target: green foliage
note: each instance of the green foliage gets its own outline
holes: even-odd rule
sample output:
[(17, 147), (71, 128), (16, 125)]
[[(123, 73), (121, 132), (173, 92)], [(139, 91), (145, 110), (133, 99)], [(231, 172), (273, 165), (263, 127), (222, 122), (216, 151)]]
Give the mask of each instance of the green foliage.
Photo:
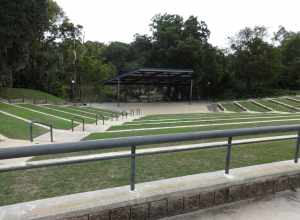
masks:
[(64, 100), (60, 98), (55, 96), (41, 91), (29, 89), (17, 88), (0, 88), (0, 97), (6, 99), (18, 99), (23, 98), (28, 99), (43, 100), (47, 99), (47, 101), (55, 103), (63, 103), (64, 101)]
[[(37, 89), (68, 99), (87, 101), (112, 100), (114, 95), (112, 89), (102, 85), (104, 81), (117, 74), (143, 67), (176, 68), (188, 68), (194, 70), (194, 99), (213, 99), (249, 97), (258, 97), (276, 94), (291, 90), (300, 90), (300, 34), (287, 31), (283, 26), (274, 35), (272, 44), (267, 39), (267, 29), (261, 25), (253, 28), (246, 27), (231, 39), (230, 49), (222, 50), (210, 44), (209, 39), (211, 33), (206, 23), (193, 15), (186, 19), (176, 14), (156, 14), (150, 23), (151, 35), (136, 34), (132, 43), (114, 42), (107, 44), (89, 41), (84, 43), (83, 26), (72, 23), (54, 0), (29, 1), (11, 0), (3, 0), (0, 7), (0, 87), (13, 87)], [(143, 95), (151, 93), (160, 97), (165, 100), (189, 99), (189, 88), (175, 85), (171, 87), (155, 87), (133, 86), (123, 89), (122, 97), (138, 99)]]

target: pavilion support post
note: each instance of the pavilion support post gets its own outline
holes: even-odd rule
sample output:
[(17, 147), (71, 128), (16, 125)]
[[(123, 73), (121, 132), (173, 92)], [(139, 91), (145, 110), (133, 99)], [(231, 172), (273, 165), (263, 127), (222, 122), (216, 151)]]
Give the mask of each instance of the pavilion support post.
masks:
[(120, 104), (120, 79), (118, 79), (117, 84), (117, 105), (119, 108)]
[(190, 83), (190, 91), (189, 104), (192, 104), (193, 90), (193, 80), (191, 80)]

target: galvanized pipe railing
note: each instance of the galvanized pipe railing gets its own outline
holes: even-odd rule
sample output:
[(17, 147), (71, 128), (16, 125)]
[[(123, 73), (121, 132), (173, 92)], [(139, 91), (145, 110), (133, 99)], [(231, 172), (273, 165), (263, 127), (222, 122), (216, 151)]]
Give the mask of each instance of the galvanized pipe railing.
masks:
[(32, 120), (29, 124), (29, 130), (30, 140), (32, 143), (34, 139), (33, 136), (33, 126), (34, 124), (38, 124), (49, 127), (50, 133), (50, 141), (53, 142), (53, 126), (52, 124), (48, 124), (43, 122), (33, 121)]
[[(225, 166), (225, 173), (229, 175), (230, 167), (232, 146), (237, 145), (238, 144), (232, 143), (233, 137), (281, 132), (297, 132), (297, 136), (293, 137), (261, 140), (257, 140), (250, 142), (239, 143), (238, 145), (243, 144), (257, 143), (269, 141), (287, 140), (296, 139), (297, 141), (295, 150), (294, 161), (296, 163), (298, 162), (300, 143), (300, 125), (285, 125), (283, 126), (275, 126), (221, 130), (200, 132), (182, 133), (176, 134), (156, 135), (131, 137), (100, 140), (86, 141), (71, 143), (51, 144), (44, 145), (9, 148), (0, 149), (0, 159), (9, 159), (53, 154), (77, 152), (82, 151), (108, 149), (131, 147), (130, 153), (121, 155), (101, 157), (91, 155), (84, 158), (77, 158), (57, 159), (57, 161), (36, 161), (30, 162), (24, 164), (7, 167), (0, 166), (0, 172), (49, 166), (69, 164), (80, 163), (84, 162), (115, 159), (126, 158), (131, 158), (130, 190), (135, 190), (136, 162), (136, 156), (143, 156), (166, 153), (170, 153), (194, 150), (227, 147), (227, 150)], [(211, 138), (227, 138), (227, 143), (210, 145), (204, 147), (194, 148), (174, 149), (152, 152), (136, 153), (136, 147), (140, 145), (145, 145), (186, 141), (209, 139)]]
[(85, 131), (85, 120), (83, 118), (77, 117), (76, 118), (72, 118), (71, 121), (72, 132), (74, 132), (74, 122), (76, 119), (82, 121), (82, 131)]

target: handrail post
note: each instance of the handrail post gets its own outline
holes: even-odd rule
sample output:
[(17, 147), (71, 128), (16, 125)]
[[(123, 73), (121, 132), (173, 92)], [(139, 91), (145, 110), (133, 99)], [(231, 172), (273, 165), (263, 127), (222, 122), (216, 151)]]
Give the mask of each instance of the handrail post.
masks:
[(104, 126), (105, 123), (105, 118), (102, 114), (102, 122)]
[(82, 127), (82, 131), (85, 131), (85, 121), (86, 120), (82, 119), (83, 123)]
[(227, 153), (226, 158), (225, 173), (225, 174), (229, 174), (230, 165), (231, 157), (232, 140), (232, 137), (228, 137)]
[(71, 119), (71, 122), (72, 132), (74, 132), (74, 119)]
[(137, 146), (133, 145), (131, 147), (131, 169), (130, 184), (130, 190), (133, 191), (135, 190), (135, 184), (136, 168), (136, 147)]
[(98, 125), (98, 115), (96, 113), (96, 125)]
[(296, 149), (294, 161), (296, 163), (298, 163), (299, 154), (300, 142), (300, 131), (298, 131), (297, 138)]
[(33, 122), (31, 121), (29, 125), (30, 139), (31, 142), (33, 142)]
[(52, 143), (53, 141), (53, 126), (52, 125), (48, 126), (50, 127), (50, 139)]

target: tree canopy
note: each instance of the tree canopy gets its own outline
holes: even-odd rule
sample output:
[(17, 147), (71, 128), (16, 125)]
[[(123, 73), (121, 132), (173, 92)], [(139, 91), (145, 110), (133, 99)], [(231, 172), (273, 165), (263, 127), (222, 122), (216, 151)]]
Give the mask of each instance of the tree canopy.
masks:
[[(283, 27), (279, 27), (278, 31), (273, 35), (272, 41), (268, 38), (269, 32), (264, 26), (246, 27), (230, 38), (230, 46), (226, 49), (221, 49), (212, 45), (209, 41), (210, 33), (207, 23), (192, 15), (186, 19), (176, 14), (158, 14), (153, 17), (149, 25), (150, 35), (135, 34), (134, 39), (131, 43), (117, 42), (104, 43), (93, 41), (85, 41), (83, 27), (70, 21), (63, 10), (54, 0), (2, 0), (0, 7), (0, 87), (18, 87), (38, 89), (66, 98), (74, 98), (82, 100), (110, 100), (113, 96), (112, 89), (103, 86), (102, 82), (117, 74), (143, 67), (176, 68), (188, 68), (194, 70), (194, 99), (229, 98), (234, 98), (271, 95), (284, 93), (288, 90), (300, 90), (300, 33), (290, 32)], [(174, 88), (159, 88), (155, 91), (162, 93), (169, 99), (178, 100), (178, 91), (184, 91), (188, 88), (180, 88), (174, 84)], [(130, 88), (126, 95), (138, 97), (138, 92), (147, 92), (150, 88)]]

